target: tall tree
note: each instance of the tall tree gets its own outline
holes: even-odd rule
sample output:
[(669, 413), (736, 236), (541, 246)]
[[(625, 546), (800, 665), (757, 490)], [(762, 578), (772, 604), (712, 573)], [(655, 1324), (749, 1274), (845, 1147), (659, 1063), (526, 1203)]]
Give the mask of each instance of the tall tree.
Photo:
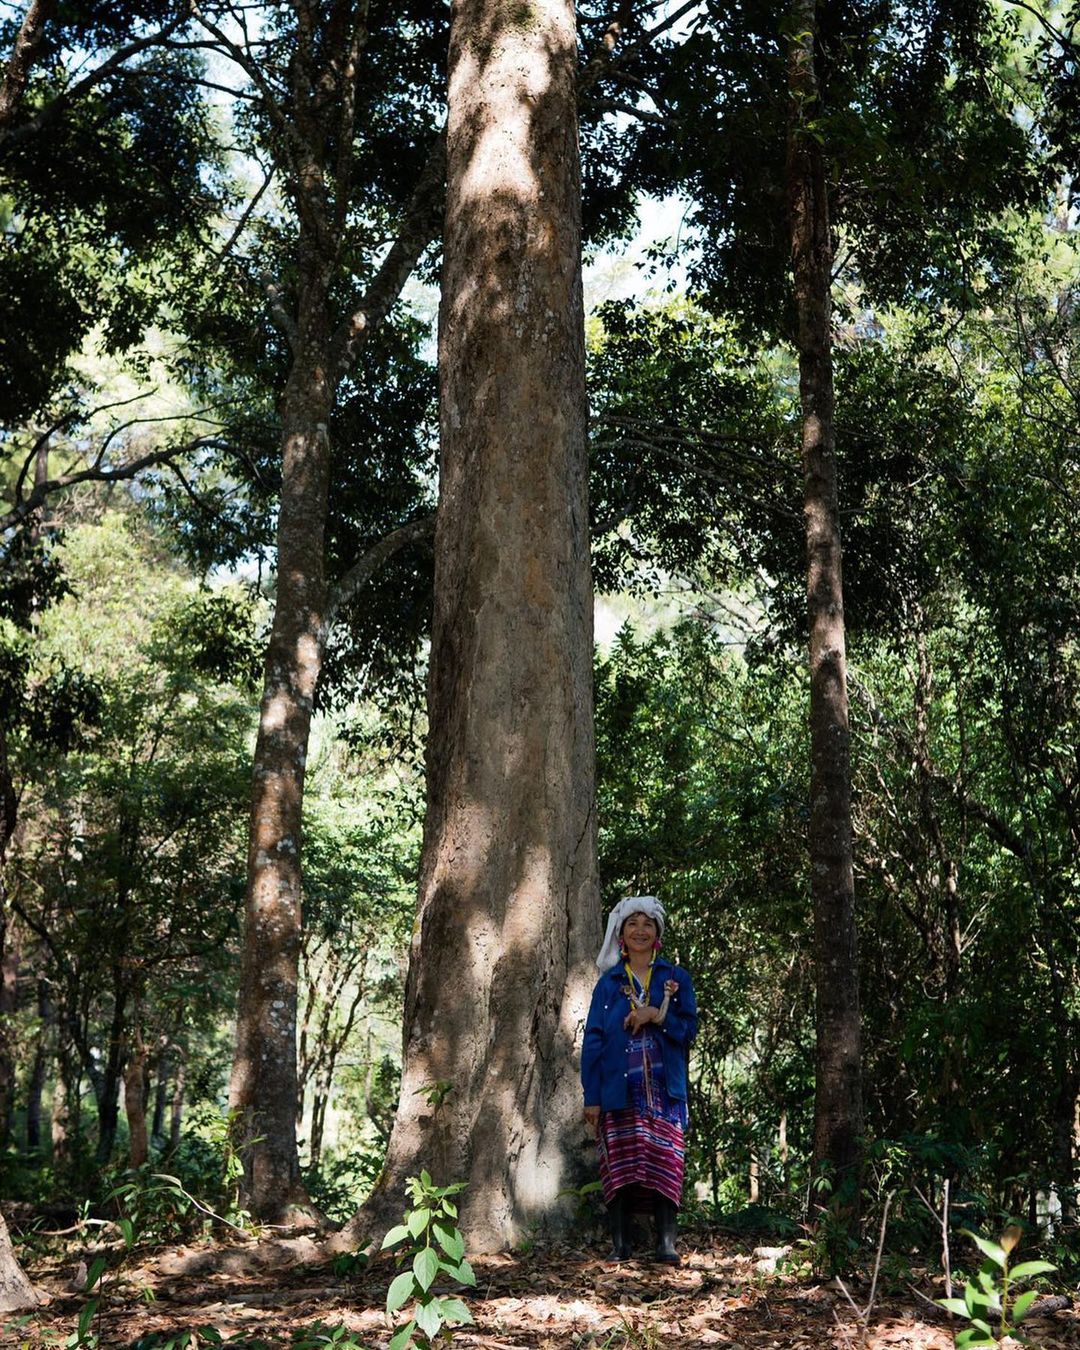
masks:
[(352, 1237), (400, 1210), (403, 1178), (420, 1168), (468, 1183), (461, 1220), (471, 1247), (492, 1250), (515, 1241), (529, 1224), (550, 1220), (580, 1145), (580, 1103), (573, 1062), (599, 938), (593, 803), (592, 606), (587, 530), (587, 473), (574, 10), (569, 0), (545, 0), (515, 12), (495, 0), (467, 0), (454, 11), (450, 53), (444, 270), (440, 316), (441, 470), (436, 547), (436, 595), (429, 687), (428, 799), (415, 931), (407, 980), (402, 1091), (383, 1176), (370, 1206), (350, 1225)]
[(815, 63), (818, 0), (798, 0), (792, 9), (788, 38), (790, 119), (787, 168), (802, 428), (809, 634), (811, 765), (809, 840), (813, 904), (816, 993), (816, 1076), (814, 1169), (831, 1176), (847, 1205), (857, 1213), (862, 1149), (862, 1108), (858, 954), (852, 852), (850, 744), (841, 550), (837, 487), (831, 318), (832, 250), (825, 149), (812, 123), (822, 112)]
[[(356, 0), (336, 0), (331, 6), (300, 2), (276, 27), (287, 58), (277, 70), (282, 87), (272, 89), (266, 67), (215, 24), (204, 19), (204, 26), (253, 82), (296, 220), (289, 289), (270, 285), (271, 309), (288, 343), (288, 373), (281, 399), (281, 491), (277, 522), (277, 584), (254, 761), (244, 949), (229, 1100), (244, 1148), (246, 1202), (262, 1218), (302, 1217), (306, 1196), (300, 1177), (296, 1137), (296, 1010), (301, 914), (301, 823), (305, 768), (313, 707), (331, 618), (326, 572), (326, 526), (333, 461), (330, 428), (339, 386), (361, 344), (381, 321), (437, 227), (442, 158), (437, 147), (414, 195), (412, 215), (365, 296), (339, 308), (339, 289), (349, 267), (355, 207), (355, 141), (361, 54), (368, 40), (368, 5)], [(408, 531), (394, 542), (400, 546), (415, 536)]]

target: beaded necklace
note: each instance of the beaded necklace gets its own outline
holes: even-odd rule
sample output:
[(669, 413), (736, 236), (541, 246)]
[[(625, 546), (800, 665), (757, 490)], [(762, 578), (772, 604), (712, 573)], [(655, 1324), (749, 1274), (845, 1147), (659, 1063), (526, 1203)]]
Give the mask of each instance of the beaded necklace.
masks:
[[(654, 964), (654, 960), (650, 965), (644, 981), (640, 980), (634, 973), (628, 960), (623, 964), (628, 977), (628, 985), (623, 988), (630, 999), (632, 1006), (643, 1007), (647, 1005), (649, 1000), (649, 991)], [(636, 991), (637, 987), (642, 990), (639, 996)]]
[[(631, 1007), (643, 1008), (649, 1004), (649, 991), (655, 960), (655, 956), (643, 981), (635, 975), (628, 960), (623, 964), (629, 981), (623, 990), (629, 997)], [(652, 1079), (652, 1067), (649, 1054), (649, 1041), (644, 1026), (641, 1031), (642, 1069), (647, 1111), (651, 1113), (654, 1107), (654, 1095)]]

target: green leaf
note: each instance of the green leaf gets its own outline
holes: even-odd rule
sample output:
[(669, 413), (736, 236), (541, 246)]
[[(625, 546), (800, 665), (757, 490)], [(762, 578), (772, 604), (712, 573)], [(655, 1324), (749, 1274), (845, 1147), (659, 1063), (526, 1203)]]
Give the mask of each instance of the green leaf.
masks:
[(107, 1264), (106, 1258), (102, 1256), (98, 1256), (93, 1262), (90, 1267), (84, 1287), (86, 1291), (92, 1290), (102, 1276)]
[(431, 1211), (425, 1207), (421, 1207), (410, 1212), (407, 1218), (407, 1228), (413, 1238), (417, 1238), (426, 1231), (431, 1218)]
[(1020, 1296), (1015, 1302), (1011, 1311), (1011, 1317), (1014, 1322), (1019, 1322), (1025, 1317), (1038, 1295), (1038, 1290), (1029, 1290)]
[(996, 1243), (981, 1237), (970, 1230), (965, 1229), (961, 1232), (970, 1237), (979, 1249), (992, 1261), (1001, 1268), (1005, 1267), (1007, 1259), (1004, 1249)]
[(417, 1325), (429, 1339), (433, 1338), (439, 1331), (443, 1323), (440, 1299), (431, 1299), (418, 1305), (415, 1315)]
[(456, 1263), (445, 1261), (440, 1263), (443, 1270), (458, 1282), (471, 1287), (475, 1287), (476, 1283), (475, 1273), (467, 1260), (462, 1260)]
[(451, 1297), (441, 1299), (441, 1308), (444, 1321), (451, 1324), (459, 1324), (472, 1323), (474, 1319), (468, 1307), (460, 1298)]
[(444, 1220), (437, 1220), (432, 1227), (437, 1241), (443, 1250), (455, 1263), (460, 1262), (464, 1255), (465, 1247), (464, 1241), (459, 1231), (450, 1223)]
[(393, 1315), (413, 1294), (415, 1290), (414, 1274), (410, 1269), (399, 1274), (391, 1283), (387, 1292), (386, 1311), (388, 1315)]
[(956, 1350), (976, 1350), (980, 1347), (997, 1345), (992, 1337), (972, 1326), (956, 1334), (955, 1343)]
[(967, 1316), (969, 1311), (964, 1300), (956, 1298), (936, 1299), (938, 1305), (950, 1312), (962, 1316)]
[(411, 1320), (406, 1324), (397, 1330), (390, 1340), (387, 1350), (404, 1350), (412, 1344), (412, 1335), (416, 1327), (416, 1320)]
[(78, 1320), (78, 1336), (79, 1340), (84, 1339), (97, 1310), (98, 1304), (98, 1300), (92, 1299), (85, 1304), (80, 1313)]
[(1057, 1267), (1050, 1263), (1039, 1260), (1019, 1264), (1009, 1272), (1011, 1281), (1026, 1279), (1038, 1275), (1056, 1271)]
[(381, 1250), (384, 1250), (410, 1236), (409, 1229), (403, 1225), (399, 1225), (390, 1229), (385, 1236), (383, 1240)]
[(448, 1200), (443, 1202), (443, 1208), (446, 1214), (451, 1218), (456, 1219), (458, 1216), (458, 1207)]
[(439, 1270), (439, 1258), (434, 1248), (427, 1247), (416, 1254), (413, 1263), (413, 1269), (416, 1280), (421, 1289), (426, 1293), (431, 1286)]
[(426, 1189), (430, 1189), (433, 1185), (431, 1176), (426, 1170), (422, 1170), (420, 1176), (421, 1183)]
[(130, 1249), (134, 1243), (134, 1226), (132, 1222), (129, 1218), (120, 1218), (118, 1223), (126, 1248)]

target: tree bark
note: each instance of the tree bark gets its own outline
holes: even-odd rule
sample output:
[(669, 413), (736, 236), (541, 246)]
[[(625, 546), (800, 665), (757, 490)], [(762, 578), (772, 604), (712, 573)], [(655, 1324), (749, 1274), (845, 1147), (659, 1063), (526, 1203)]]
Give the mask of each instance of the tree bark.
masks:
[(150, 1141), (152, 1146), (160, 1151), (165, 1143), (164, 1128), (165, 1111), (168, 1099), (169, 1067), (170, 1062), (168, 1052), (164, 1050), (158, 1057), (154, 1090), (154, 1106), (150, 1130)]
[(254, 761), (254, 783), (249, 845), (245, 940), (229, 1105), (238, 1115), (238, 1142), (250, 1141), (245, 1152), (245, 1197), (254, 1214), (273, 1222), (300, 1215), (289, 1210), (307, 1205), (296, 1144), (296, 1007), (301, 914), (301, 818), (308, 738), (323, 645), (326, 597), (324, 543), (330, 464), (328, 426), (333, 394), (327, 379), (329, 353), (325, 286), (310, 297), (302, 339), (304, 347), (291, 372), (284, 399), (283, 472), (278, 534), (277, 599), (265, 666), (264, 689)]
[(29, 1280), (19, 1265), (14, 1253), (4, 1216), (0, 1211), (0, 1312), (11, 1312), (22, 1311), (39, 1306), (39, 1298)]
[(142, 1166), (149, 1160), (149, 1142), (146, 1115), (147, 1092), (146, 1085), (147, 1050), (141, 1035), (136, 1029), (130, 1049), (124, 1075), (124, 1103), (129, 1132), (129, 1166), (134, 1169)]
[(10, 1028), (10, 1015), (14, 1010), (14, 985), (9, 989), (8, 972), (11, 959), (9, 952), (11, 929), (11, 920), (7, 895), (6, 851), (17, 824), (18, 801), (7, 756), (6, 730), (0, 721), (0, 972), (0, 1097), (0, 1144), (6, 1143), (7, 1131), (15, 1080), (14, 1043)]
[(436, 589), (429, 686), (428, 794), (418, 907), (406, 987), (404, 1065), (399, 1105), (380, 1186), (349, 1229), (352, 1239), (400, 1213), (404, 1179), (424, 1167), (441, 1183), (464, 1180), (460, 1223), (472, 1250), (495, 1250), (517, 1241), (529, 1225), (559, 1223), (558, 1192), (578, 1177), (583, 1133), (574, 1056), (595, 974), (590, 962), (600, 942), (593, 804), (592, 603), (587, 530), (587, 476), (574, 12), (569, 0), (540, 0), (518, 13), (495, 0), (464, 0), (454, 10), (450, 55), (445, 246), (440, 324), (441, 469), (436, 541)]
[(862, 1155), (862, 1112), (858, 958), (852, 852), (850, 747), (841, 553), (836, 473), (831, 318), (831, 248), (825, 156), (818, 130), (807, 125), (821, 114), (815, 59), (816, 0), (797, 0), (792, 9), (788, 61), (790, 109), (788, 148), (788, 185), (801, 398), (805, 521), (808, 567), (811, 763), (811, 803), (809, 831), (816, 973), (816, 1081), (813, 1167), (816, 1174), (828, 1173), (850, 1212), (857, 1211)]
[(49, 1063), (49, 1048), (53, 1020), (53, 1011), (48, 982), (44, 979), (39, 979), (37, 992), (38, 1004), (39, 1028), (36, 1040), (34, 1060), (28, 1090), (26, 1128), (27, 1150), (34, 1151), (40, 1149), (42, 1141), (41, 1119), (42, 1115), (42, 1101)]
[(6, 128), (12, 121), (16, 112), (47, 21), (55, 11), (57, 0), (30, 0), (0, 85), (0, 129)]
[(72, 1114), (72, 1103), (77, 1103), (77, 1093), (73, 1085), (72, 1060), (69, 1047), (61, 1039), (57, 1055), (57, 1076), (54, 1084), (50, 1123), (51, 1158), (54, 1169), (69, 1162), (71, 1152)]
[(186, 1081), (186, 1060), (182, 1054), (177, 1063), (173, 1095), (170, 1106), (170, 1124), (169, 1147), (171, 1153), (176, 1151), (180, 1144), (184, 1097)]
[(124, 1058), (127, 993), (122, 972), (118, 966), (114, 969), (113, 984), (114, 1002), (104, 1072), (92, 1074), (93, 1056), (87, 1053), (84, 1060), (94, 1088), (98, 1112), (98, 1140), (95, 1155), (98, 1164), (106, 1164), (111, 1157), (116, 1138), (119, 1116), (119, 1094), (124, 1075)]
[(4, 920), (4, 910), (0, 907), (0, 1148), (6, 1147), (10, 1136), (12, 1115), (14, 1105), (17, 1071), (15, 1025), (18, 997), (18, 976), (21, 956), (20, 943), (12, 938), (12, 926)]

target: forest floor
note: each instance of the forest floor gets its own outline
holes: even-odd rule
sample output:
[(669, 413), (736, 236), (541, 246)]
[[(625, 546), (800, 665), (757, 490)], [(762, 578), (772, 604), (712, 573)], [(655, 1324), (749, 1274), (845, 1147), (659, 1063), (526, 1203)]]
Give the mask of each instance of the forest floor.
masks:
[[(946, 1316), (929, 1302), (944, 1291), (923, 1273), (913, 1273), (914, 1282), (880, 1280), (874, 1308), (862, 1325), (837, 1282), (757, 1270), (751, 1244), (723, 1236), (683, 1233), (679, 1242), (685, 1258), (678, 1269), (642, 1262), (607, 1265), (601, 1247), (548, 1246), (523, 1254), (474, 1258), (477, 1288), (464, 1294), (476, 1323), (458, 1328), (452, 1342), (464, 1350), (665, 1350), (669, 1347), (715, 1347), (731, 1350), (951, 1350), (953, 1339)], [(383, 1310), (388, 1285), (397, 1268), (387, 1256), (348, 1278), (335, 1275), (332, 1264), (309, 1264), (245, 1275), (233, 1273), (182, 1273), (189, 1251), (171, 1250), (168, 1255), (108, 1276), (95, 1319), (82, 1342), (70, 1340), (88, 1296), (71, 1290), (84, 1270), (54, 1258), (30, 1266), (32, 1276), (51, 1301), (20, 1330), (0, 1319), (0, 1344), (26, 1347), (95, 1346), (194, 1350), (223, 1341), (240, 1350), (329, 1345), (386, 1350), (391, 1330)], [(1026, 1323), (1029, 1342), (1046, 1350), (1080, 1347), (1080, 1310), (1069, 1305)], [(869, 1290), (859, 1284), (849, 1289), (857, 1305), (866, 1306)]]

